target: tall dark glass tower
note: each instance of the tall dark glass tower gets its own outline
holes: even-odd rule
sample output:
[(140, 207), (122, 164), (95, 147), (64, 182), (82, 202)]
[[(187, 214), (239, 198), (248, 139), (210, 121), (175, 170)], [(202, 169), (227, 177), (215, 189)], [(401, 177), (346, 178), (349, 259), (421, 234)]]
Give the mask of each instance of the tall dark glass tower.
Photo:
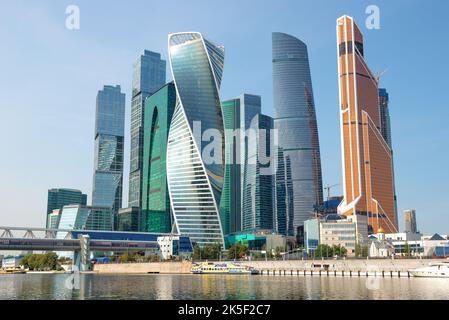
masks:
[(273, 181), (274, 183), (273, 175), (265, 172), (263, 168), (268, 168), (267, 164), (265, 164), (261, 157), (266, 156), (270, 156), (271, 146), (272, 142), (270, 138), (271, 131), (273, 128), (273, 118), (262, 114), (257, 114), (251, 122), (250, 127), (251, 133), (248, 135), (246, 156), (244, 165), (243, 186), (242, 211), (242, 229), (247, 231), (257, 229), (273, 229)]
[(276, 179), (276, 225), (278, 232), (290, 235), (297, 235), (299, 227), (303, 225), (304, 221), (310, 218), (317, 205), (321, 205), (323, 200), (321, 164), (317, 125), (308, 56), (307, 46), (300, 40), (288, 34), (274, 32), (272, 36), (273, 88), (274, 108), (274, 125), (278, 132), (279, 137), (278, 168)]
[(220, 204), (220, 214), (224, 235), (231, 233), (236, 232), (241, 230), (241, 184), (240, 163), (237, 150), (239, 141), (239, 137), (234, 135), (233, 132), (240, 128), (240, 99), (232, 99), (221, 102), (225, 131), (225, 173), (223, 189)]
[(140, 218), (140, 231), (147, 232), (167, 233), (171, 232), (172, 224), (169, 195), (167, 183), (166, 164), (167, 144), (169, 129), (176, 102), (176, 91), (173, 81), (162, 87), (145, 100), (144, 141), (144, 147), (142, 189), (142, 208)]
[(121, 92), (121, 88), (118, 86), (104, 86), (104, 89), (98, 92), (96, 106), (95, 145), (94, 172), (93, 182), (92, 203), (93, 206), (111, 208), (115, 215), (121, 207), (122, 200), (123, 164), (125, 101), (125, 94)]
[(220, 213), (224, 234), (242, 231), (243, 211), (242, 202), (245, 197), (244, 192), (244, 182), (245, 172), (250, 175), (250, 171), (246, 167), (248, 164), (248, 137), (246, 137), (245, 132), (250, 129), (258, 129), (256, 128), (251, 128), (252, 121), (261, 113), (261, 96), (244, 93), (233, 99), (222, 102), (222, 109), (225, 129), (227, 130), (225, 133), (225, 176), (220, 208)]
[(143, 54), (138, 58), (134, 64), (134, 71), (132, 89), (131, 114), (131, 147), (129, 191), (129, 207), (141, 207), (142, 203), (142, 181), (144, 137), (144, 103), (146, 98), (155, 92), (165, 84), (166, 78), (166, 61), (161, 59), (160, 54), (151, 51), (145, 50)]

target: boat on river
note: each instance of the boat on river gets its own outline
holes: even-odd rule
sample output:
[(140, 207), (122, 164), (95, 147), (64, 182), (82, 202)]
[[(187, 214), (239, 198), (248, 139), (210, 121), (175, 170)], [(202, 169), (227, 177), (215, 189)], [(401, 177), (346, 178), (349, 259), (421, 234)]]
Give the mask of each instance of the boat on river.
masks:
[(425, 267), (409, 270), (410, 274), (411, 274), (416, 277), (422, 277), (443, 278), (449, 278), (449, 261), (444, 261), (442, 262), (430, 263), (428, 267)]
[(217, 262), (219, 263), (211, 262), (202, 262), (193, 264), (191, 271), (194, 274), (251, 274), (249, 275), (259, 274), (258, 270), (252, 267), (238, 264), (229, 262)]

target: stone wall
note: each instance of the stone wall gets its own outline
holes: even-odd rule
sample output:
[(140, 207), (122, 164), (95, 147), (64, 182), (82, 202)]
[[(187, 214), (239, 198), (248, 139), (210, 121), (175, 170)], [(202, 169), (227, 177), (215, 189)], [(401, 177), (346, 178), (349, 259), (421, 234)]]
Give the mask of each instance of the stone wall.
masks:
[(128, 263), (106, 264), (98, 264), (94, 265), (93, 271), (104, 274), (144, 274), (148, 273), (171, 274), (185, 274), (190, 273), (191, 266), (191, 262), (185, 261), (181, 262), (165, 262), (143, 263)]

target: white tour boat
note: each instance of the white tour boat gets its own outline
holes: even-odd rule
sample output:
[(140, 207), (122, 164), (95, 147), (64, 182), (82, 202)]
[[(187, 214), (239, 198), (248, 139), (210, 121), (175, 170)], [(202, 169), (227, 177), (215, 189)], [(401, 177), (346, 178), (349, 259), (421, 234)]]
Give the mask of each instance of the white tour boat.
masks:
[(416, 277), (430, 277), (445, 278), (449, 278), (449, 261), (444, 261), (442, 262), (430, 263), (428, 267), (425, 267), (409, 270), (410, 274), (411, 274)]

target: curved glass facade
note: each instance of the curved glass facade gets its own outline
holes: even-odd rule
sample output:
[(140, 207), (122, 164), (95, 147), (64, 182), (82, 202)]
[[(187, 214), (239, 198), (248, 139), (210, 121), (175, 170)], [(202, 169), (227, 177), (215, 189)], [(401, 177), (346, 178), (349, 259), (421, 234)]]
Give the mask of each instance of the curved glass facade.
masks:
[(317, 205), (321, 205), (323, 200), (321, 164), (317, 125), (308, 56), (307, 47), (302, 41), (290, 35), (276, 32), (272, 34), (273, 91), (274, 105), (274, 125), (278, 132), (280, 152), (279, 168), (276, 179), (276, 190), (277, 196), (276, 213), (278, 232), (289, 235), (296, 235), (299, 227), (303, 225), (304, 221), (310, 218)]
[[(223, 186), (224, 170), (224, 143), (219, 143), (222, 149), (220, 161), (210, 163), (202, 159), (203, 149), (211, 142), (203, 142), (201, 138), (205, 130), (216, 129), (224, 140), (224, 126), (219, 94), (224, 58), (224, 47), (216, 45), (203, 38), (200, 33), (178, 33), (169, 35), (169, 53), (172, 73), (175, 84), (177, 96), (175, 109), (170, 127), (167, 150), (167, 176), (172, 210), (177, 230), (182, 234), (190, 237), (192, 241), (200, 245), (211, 243), (218, 243), (223, 244), (223, 235), (218, 207)], [(201, 131), (193, 135), (194, 129), (200, 123)]]
[(172, 222), (170, 210), (170, 204), (168, 192), (166, 168), (167, 140), (171, 121), (176, 102), (176, 92), (174, 84), (170, 82), (145, 100), (144, 141), (144, 147), (142, 189), (142, 203), (140, 223), (140, 231), (145, 232), (150, 232), (169, 233), (172, 228)]

